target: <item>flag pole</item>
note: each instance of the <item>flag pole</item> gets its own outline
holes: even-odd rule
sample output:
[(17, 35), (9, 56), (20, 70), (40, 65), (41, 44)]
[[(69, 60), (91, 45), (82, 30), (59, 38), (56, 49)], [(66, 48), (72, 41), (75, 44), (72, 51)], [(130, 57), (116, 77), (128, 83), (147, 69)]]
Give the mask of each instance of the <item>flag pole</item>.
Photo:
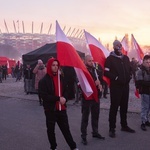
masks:
[[(60, 91), (60, 70), (58, 70), (58, 88), (59, 96), (61, 96)], [(59, 101), (59, 111), (61, 111), (61, 105)]]

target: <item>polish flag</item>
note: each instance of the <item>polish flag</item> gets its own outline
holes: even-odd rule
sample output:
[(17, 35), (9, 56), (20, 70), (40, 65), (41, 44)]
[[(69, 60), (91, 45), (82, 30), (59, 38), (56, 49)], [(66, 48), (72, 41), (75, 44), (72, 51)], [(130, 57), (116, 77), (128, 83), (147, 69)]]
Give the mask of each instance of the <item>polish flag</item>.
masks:
[(121, 42), (122, 46), (122, 54), (124, 55), (128, 55), (128, 49), (129, 49), (127, 44), (127, 40), (125, 36), (124, 36)]
[(102, 67), (103, 68), (104, 68), (104, 64), (107, 57), (108, 57), (110, 52), (94, 37), (89, 33), (85, 31), (84, 30), (86, 41), (87, 43), (90, 51), (89, 52), (92, 57), (93, 57), (94, 61), (99, 63)]
[(61, 66), (67, 66), (74, 67), (75, 70), (80, 84), (81, 88), (86, 96), (88, 97), (92, 95), (94, 96), (95, 101), (98, 101), (98, 92), (93, 79), (83, 62), (77, 53), (75, 49), (60, 27), (57, 21), (56, 22), (56, 33), (57, 51), (57, 57), (59, 61)]
[(142, 50), (134, 37), (132, 33), (131, 35), (131, 40), (136, 51), (139, 63), (141, 64), (144, 56), (144, 54)]
[[(137, 55), (139, 63), (141, 64), (144, 56), (144, 54), (142, 50), (134, 37), (132, 33), (131, 35), (131, 40), (135, 50), (136, 50)], [(139, 94), (140, 96), (138, 89), (135, 89), (135, 95), (137, 98), (141, 98), (140, 97)]]
[[(98, 63), (104, 70), (104, 66), (106, 58), (108, 57), (110, 52), (94, 37), (89, 33), (84, 30), (84, 32), (87, 44), (88, 44), (89, 50), (89, 54), (93, 57), (94, 61), (94, 62), (98, 62)], [(109, 84), (110, 82), (108, 78), (104, 76), (103, 75), (103, 79)]]

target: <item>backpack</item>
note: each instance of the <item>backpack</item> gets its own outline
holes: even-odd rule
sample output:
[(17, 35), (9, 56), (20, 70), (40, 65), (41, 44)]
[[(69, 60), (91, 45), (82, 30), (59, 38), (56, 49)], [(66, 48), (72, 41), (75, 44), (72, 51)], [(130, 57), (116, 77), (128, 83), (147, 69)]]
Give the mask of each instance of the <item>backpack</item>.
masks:
[[(140, 95), (142, 91), (142, 88), (138, 83), (136, 79), (135, 80), (135, 85), (136, 89), (139, 91)], [(142, 68), (141, 71), (142, 69), (142, 76), (144, 80), (144, 78), (145, 72)]]

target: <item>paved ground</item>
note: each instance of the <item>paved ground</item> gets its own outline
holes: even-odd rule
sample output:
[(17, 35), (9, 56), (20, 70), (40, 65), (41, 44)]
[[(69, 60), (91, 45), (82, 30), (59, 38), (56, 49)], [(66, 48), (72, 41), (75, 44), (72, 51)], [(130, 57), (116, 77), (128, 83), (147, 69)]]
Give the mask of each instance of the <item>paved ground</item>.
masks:
[[(23, 82), (15, 82), (15, 79), (10, 78), (0, 85), (0, 150), (49, 150), (49, 145), (46, 133), (45, 118), (42, 107), (38, 105), (37, 94), (28, 95), (24, 94), (23, 86)], [(68, 105), (68, 114), (71, 131), (74, 138), (80, 150), (141, 150), (149, 150), (150, 144), (149, 140), (150, 134), (150, 128), (145, 132), (141, 131), (140, 126), (140, 115), (138, 112), (140, 111), (140, 101), (134, 98), (133, 94), (131, 94), (129, 105), (130, 113), (128, 113), (128, 124), (137, 131), (133, 134), (120, 131), (119, 114), (117, 120), (117, 128), (116, 130), (117, 136), (114, 140), (108, 136), (108, 116), (109, 100), (103, 99), (101, 101), (101, 110), (99, 124), (99, 130), (102, 135), (106, 137), (106, 141), (101, 141), (97, 139), (92, 138), (91, 133), (91, 126), (89, 121), (88, 132), (88, 146), (81, 145), (80, 132), (81, 108), (79, 104), (77, 105), (73, 105), (73, 101), (70, 101)], [(58, 146), (58, 150), (70, 150), (64, 139), (57, 126), (56, 127), (56, 131)], [(136, 111), (137, 113), (132, 113)]]
[[(5, 81), (3, 81), (2, 85), (0, 82), (0, 96), (4, 96), (18, 98), (30, 100), (33, 100), (38, 101), (38, 98), (36, 94), (34, 94), (26, 95), (24, 92), (23, 85), (23, 81), (21, 81), (15, 82), (15, 79), (13, 78), (9, 78)], [(128, 111), (131, 112), (135, 112), (139, 113), (140, 111), (141, 100), (135, 97), (134, 92), (135, 90), (133, 81), (131, 81), (130, 89), (129, 106)], [(101, 101), (101, 108), (108, 109), (109, 109), (110, 103), (109, 95), (108, 93), (108, 98), (106, 99), (102, 98)], [(74, 103), (74, 101), (70, 101), (67, 103), (72, 104)]]

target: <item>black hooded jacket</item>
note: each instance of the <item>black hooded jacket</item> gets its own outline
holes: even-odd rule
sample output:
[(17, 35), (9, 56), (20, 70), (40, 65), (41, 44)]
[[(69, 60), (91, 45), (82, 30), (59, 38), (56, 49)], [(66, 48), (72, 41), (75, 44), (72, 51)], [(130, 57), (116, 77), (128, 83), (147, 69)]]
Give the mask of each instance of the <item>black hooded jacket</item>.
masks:
[[(45, 110), (55, 111), (56, 109), (56, 102), (60, 100), (60, 97), (55, 95), (55, 89), (52, 75), (51, 70), (51, 68), (50, 68), (53, 61), (57, 59), (52, 58), (48, 61), (47, 66), (47, 73), (39, 82), (39, 93), (43, 101), (43, 106)], [(63, 77), (61, 77), (62, 89), (62, 96), (66, 98), (67, 101), (68, 94), (67, 89), (68, 89), (67, 85), (63, 79)]]
[(110, 86), (123, 86), (129, 84), (130, 80), (132, 76), (131, 75), (131, 71), (130, 62), (128, 56), (124, 55), (118, 56), (113, 52), (111, 52), (109, 56), (107, 58), (105, 64), (105, 68), (104, 75), (110, 79)]

